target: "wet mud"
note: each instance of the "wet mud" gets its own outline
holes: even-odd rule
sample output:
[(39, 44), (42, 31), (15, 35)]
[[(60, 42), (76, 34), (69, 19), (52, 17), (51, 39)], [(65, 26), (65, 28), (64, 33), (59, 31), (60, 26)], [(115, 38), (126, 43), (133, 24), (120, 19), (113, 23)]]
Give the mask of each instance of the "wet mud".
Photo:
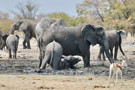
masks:
[[(39, 62), (38, 60), (0, 60), (0, 74), (18, 74), (16, 75), (21, 74), (31, 74), (48, 75), (73, 75), (71, 76), (76, 75), (91, 75), (104, 76), (108, 76), (109, 74), (109, 65), (108, 61), (105, 62), (101, 61), (97, 61), (95, 60), (91, 61), (91, 66), (88, 68), (83, 68), (83, 63), (82, 61), (76, 65), (76, 69), (71, 69), (59, 70), (55, 71), (50, 69), (51, 68), (48, 68), (40, 73), (35, 72), (36, 68), (37, 69)], [(127, 62), (128, 66), (128, 67), (124, 69), (123, 73), (123, 77), (126, 78), (131, 79), (135, 79), (135, 61), (129, 61)]]

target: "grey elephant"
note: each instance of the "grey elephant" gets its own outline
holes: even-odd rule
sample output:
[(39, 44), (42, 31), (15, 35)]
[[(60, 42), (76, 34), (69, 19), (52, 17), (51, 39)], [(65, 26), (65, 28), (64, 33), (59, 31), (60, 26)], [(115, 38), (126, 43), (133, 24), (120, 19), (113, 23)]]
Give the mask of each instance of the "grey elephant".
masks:
[(47, 63), (50, 64), (51, 68), (55, 69), (53, 70), (58, 70), (59, 68), (59, 64), (61, 60), (61, 55), (62, 57), (63, 50), (60, 44), (54, 41), (52, 42), (51, 42), (47, 45), (45, 49), (44, 48), (45, 55), (42, 56), (44, 57), (41, 63), (41, 65), (38, 71), (39, 72), (41, 70), (46, 68), (46, 65)]
[(41, 66), (37, 71), (39, 72), (44, 69), (46, 68), (46, 64), (49, 64), (53, 70), (66, 69), (73, 68), (71, 69), (75, 68), (74, 65), (80, 61), (82, 60), (78, 57), (73, 56), (69, 55), (71, 56), (66, 56), (62, 55), (63, 51), (63, 50), (60, 44), (54, 41), (50, 43), (46, 46), (44, 53), (45, 51), (44, 60), (43, 58)]
[(6, 40), (9, 35), (6, 34), (2, 36), (2, 43), (0, 45), (0, 49), (2, 49), (6, 47)]
[(10, 33), (13, 34), (14, 34), (14, 31), (17, 30), (20, 32), (24, 32), (25, 37), (23, 43), (23, 49), (27, 49), (25, 48), (30, 49), (31, 49), (30, 43), (30, 39), (33, 37), (36, 38), (35, 32), (35, 28), (37, 23), (37, 21), (30, 20), (24, 19), (20, 20), (19, 20), (14, 23), (11, 28)]
[(67, 26), (67, 25), (64, 19), (53, 19), (49, 17), (44, 17), (46, 18), (42, 18), (38, 24), (36, 26), (35, 35), (36, 33), (37, 42), (40, 48), (40, 39), (44, 31), (46, 31), (49, 27), (58, 26)]
[[(63, 50), (63, 54), (66, 55), (79, 55), (83, 57), (84, 65), (84, 67), (89, 67), (90, 65), (90, 53), (89, 51), (90, 45), (94, 45), (99, 44), (104, 47), (106, 54), (111, 63), (113, 62), (113, 61), (109, 53), (108, 43), (106, 37), (105, 33), (103, 29), (103, 27), (92, 25), (90, 24), (82, 26), (72, 27), (56, 26), (50, 27), (47, 29), (39, 26), (43, 26), (44, 25), (41, 20), (37, 25), (36, 28), (36, 33), (40, 31), (42, 31), (42, 33), (39, 38), (40, 48), (40, 62), (41, 62), (42, 62), (42, 59), (45, 52), (43, 52), (44, 48), (46, 48), (46, 45), (54, 40), (60, 44), (62, 46)], [(39, 65), (40, 68), (41, 64), (41, 63)]]
[(17, 35), (12, 35), (12, 34), (8, 36), (6, 40), (6, 44), (7, 48), (9, 51), (9, 58), (12, 58), (11, 50), (13, 53), (13, 58), (16, 59), (16, 55), (18, 47), (19, 40), (19, 36)]
[[(121, 53), (125, 56), (124, 52), (123, 51), (121, 46), (122, 40), (121, 35), (125, 35), (126, 34), (124, 30), (118, 30), (120, 31), (113, 30), (109, 30), (111, 31), (105, 31), (107, 40), (108, 40), (109, 49), (112, 57), (113, 57), (113, 49), (115, 46), (114, 60), (117, 60), (118, 46), (120, 49)], [(101, 45), (98, 57), (99, 60), (101, 60), (101, 53), (103, 57), (103, 60), (105, 60), (104, 50), (102, 46)]]
[(66, 56), (62, 55), (61, 63), (62, 63), (60, 66), (61, 69), (65, 69), (63, 68), (69, 69), (67, 68), (75, 69), (77, 67), (73, 66), (82, 60), (83, 59), (79, 56), (75, 56), (77, 55), (73, 56), (72, 55)]

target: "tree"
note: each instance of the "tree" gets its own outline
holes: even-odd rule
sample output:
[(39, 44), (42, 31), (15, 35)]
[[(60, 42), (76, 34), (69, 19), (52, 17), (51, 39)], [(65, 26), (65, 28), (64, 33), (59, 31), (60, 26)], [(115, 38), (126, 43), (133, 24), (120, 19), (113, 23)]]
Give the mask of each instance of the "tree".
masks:
[(134, 29), (135, 25), (135, 0), (84, 0), (84, 2), (80, 4), (78, 4), (77, 3), (76, 10), (78, 14), (78, 16), (81, 16), (85, 18), (89, 18), (86, 20), (92, 21), (88, 23), (90, 23), (99, 24), (104, 26), (106, 30), (107, 29), (117, 29), (117, 30), (121, 29), (125, 29), (126, 31), (130, 31), (134, 32), (135, 28)]
[(17, 8), (18, 12), (11, 11), (15, 16), (16, 18), (21, 19), (32, 19), (32, 20), (36, 18), (39, 7), (35, 4), (31, 3), (33, 2), (28, 1), (26, 4), (20, 3), (19, 2), (17, 6), (16, 4), (16, 10)]

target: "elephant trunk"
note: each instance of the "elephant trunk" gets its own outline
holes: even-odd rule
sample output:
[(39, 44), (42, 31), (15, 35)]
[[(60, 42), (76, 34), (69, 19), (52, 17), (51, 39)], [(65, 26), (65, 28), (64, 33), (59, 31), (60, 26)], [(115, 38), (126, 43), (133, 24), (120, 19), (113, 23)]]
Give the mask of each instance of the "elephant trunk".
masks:
[(14, 34), (14, 32), (15, 28), (13, 26), (10, 31), (10, 34)]
[(104, 49), (105, 52), (108, 59), (109, 59), (110, 63), (114, 63), (114, 62), (109, 52), (109, 46), (107, 40), (106, 40), (103, 45)]

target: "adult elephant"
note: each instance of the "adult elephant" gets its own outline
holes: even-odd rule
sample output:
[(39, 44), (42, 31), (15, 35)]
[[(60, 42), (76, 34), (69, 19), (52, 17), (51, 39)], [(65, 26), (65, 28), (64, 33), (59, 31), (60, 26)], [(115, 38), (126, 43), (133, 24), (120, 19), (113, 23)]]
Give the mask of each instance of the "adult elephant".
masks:
[(30, 49), (31, 49), (30, 42), (30, 40), (32, 37), (36, 38), (35, 32), (35, 28), (37, 23), (37, 21), (30, 20), (24, 19), (23, 20), (19, 20), (15, 22), (11, 28), (10, 33), (13, 34), (14, 34), (14, 31), (17, 30), (20, 32), (24, 32), (25, 37), (23, 43), (23, 49), (27, 49), (25, 48)]
[[(120, 49), (121, 53), (125, 56), (124, 52), (123, 51), (121, 46), (122, 40), (121, 35), (125, 35), (127, 33), (123, 30), (118, 30), (120, 31), (112, 30), (110, 31), (105, 31), (107, 40), (108, 42), (110, 52), (112, 57), (113, 57), (113, 49), (115, 46), (114, 60), (117, 60), (118, 46)], [(98, 57), (99, 60), (101, 60), (101, 53), (103, 57), (103, 60), (105, 60), (104, 50), (102, 46), (101, 45)]]
[(89, 67), (90, 65), (90, 53), (89, 51), (90, 45), (94, 45), (99, 44), (104, 47), (105, 52), (111, 63), (113, 62), (108, 50), (108, 44), (105, 33), (102, 27), (98, 27), (90, 24), (82, 26), (73, 27), (69, 27), (57, 26), (49, 27), (46, 31), (46, 28), (39, 27), (43, 25), (41, 22), (43, 22), (42, 21), (37, 24), (36, 31), (38, 31), (42, 30), (43, 34), (42, 33), (40, 38), (39, 36), (40, 46), (40, 61), (39, 68), (41, 65), (43, 56), (45, 52), (44, 53), (44, 48), (45, 50), (47, 44), (48, 44), (54, 40), (60, 44), (62, 46), (63, 50), (63, 54), (66, 55), (79, 55), (83, 57), (84, 65), (84, 67)]
[(40, 39), (44, 31), (46, 31), (49, 27), (58, 26), (67, 26), (67, 25), (64, 19), (53, 19), (49, 17), (44, 17), (46, 18), (42, 18), (38, 24), (37, 24), (35, 32), (37, 40), (39, 47), (40, 47), (39, 43), (40, 45)]

